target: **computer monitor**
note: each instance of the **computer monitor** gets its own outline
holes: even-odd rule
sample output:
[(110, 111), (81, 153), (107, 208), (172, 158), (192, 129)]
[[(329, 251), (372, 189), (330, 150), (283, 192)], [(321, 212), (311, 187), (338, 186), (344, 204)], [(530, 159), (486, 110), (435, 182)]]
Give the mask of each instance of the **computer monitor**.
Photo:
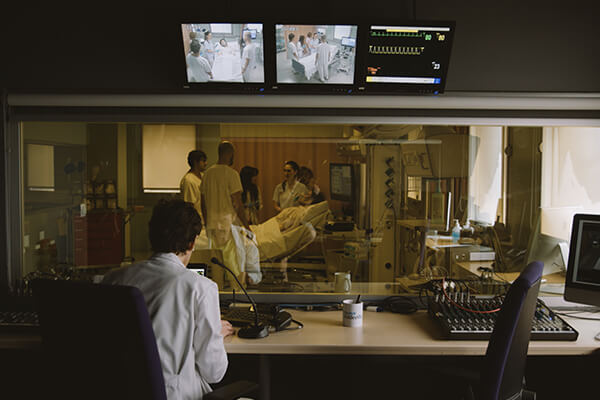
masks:
[(350, 47), (354, 48), (356, 45), (356, 39), (351, 37), (343, 37), (341, 41), (341, 45), (343, 46)]
[(370, 25), (366, 49), (365, 81), (360, 84), (359, 91), (376, 93), (381, 92), (403, 93), (410, 94), (425, 93), (438, 94), (444, 91), (454, 28), (454, 24), (450, 22), (438, 22), (434, 23), (414, 23), (403, 25)]
[[(325, 86), (336, 86), (344, 85), (349, 86), (354, 84), (356, 57), (353, 48), (356, 44), (358, 29), (358, 25), (275, 24), (276, 80), (278, 90), (282, 91), (298, 89), (308, 90), (308, 86), (313, 85), (323, 92)], [(353, 43), (352, 49), (349, 43)]]
[(564, 296), (565, 300), (569, 301), (597, 306), (600, 306), (600, 215), (582, 214), (576, 214), (573, 219), (567, 274)]
[(330, 166), (330, 184), (331, 198), (335, 200), (345, 201), (349, 202), (353, 200), (354, 190), (354, 179), (353, 164), (331, 163)]
[(243, 31), (243, 35), (245, 35), (247, 31), (248, 32), (249, 32), (251, 36), (251, 39), (256, 39), (257, 34), (257, 30), (255, 29), (244, 29)]
[[(256, 86), (259, 91), (265, 80), (263, 49), (264, 45), (261, 23), (209, 23), (195, 22), (181, 24), (185, 81), (187, 87), (215, 89), (215, 85), (222, 88), (242, 86), (246, 89)], [(246, 38), (248, 31), (250, 35), (250, 41)]]

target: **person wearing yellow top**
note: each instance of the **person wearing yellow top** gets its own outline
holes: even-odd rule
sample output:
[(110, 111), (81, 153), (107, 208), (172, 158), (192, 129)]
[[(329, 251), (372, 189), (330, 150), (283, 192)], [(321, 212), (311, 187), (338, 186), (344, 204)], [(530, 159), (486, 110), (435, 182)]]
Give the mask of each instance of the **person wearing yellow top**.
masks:
[(192, 203), (197, 212), (202, 216), (201, 203), (201, 194), (200, 189), (204, 172), (206, 170), (207, 162), (207, 156), (202, 150), (193, 150), (188, 154), (187, 161), (190, 168), (188, 172), (183, 176), (180, 182), (180, 189), (184, 201)]

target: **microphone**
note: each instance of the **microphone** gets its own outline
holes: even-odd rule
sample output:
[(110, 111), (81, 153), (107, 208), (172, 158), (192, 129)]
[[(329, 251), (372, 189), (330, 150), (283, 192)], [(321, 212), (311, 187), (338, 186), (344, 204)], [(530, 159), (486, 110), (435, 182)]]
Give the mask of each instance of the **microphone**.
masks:
[(255, 316), (255, 321), (253, 326), (242, 328), (238, 331), (238, 336), (242, 338), (262, 338), (268, 336), (269, 332), (267, 326), (259, 324), (258, 313), (256, 304), (231, 269), (227, 267), (222, 263), (215, 257), (211, 258), (211, 263), (218, 265), (226, 270), (233, 276), (235, 280), (241, 288), (248, 299), (252, 304)]

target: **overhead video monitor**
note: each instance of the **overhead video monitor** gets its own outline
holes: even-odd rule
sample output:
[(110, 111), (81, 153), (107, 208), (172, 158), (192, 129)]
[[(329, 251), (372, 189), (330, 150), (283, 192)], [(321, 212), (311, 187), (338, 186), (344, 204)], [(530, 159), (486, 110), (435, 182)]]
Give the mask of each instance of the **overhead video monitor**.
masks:
[(263, 25), (259, 23), (189, 23), (181, 25), (187, 84), (228, 83), (249, 83), (260, 84), (265, 82), (264, 73), (264, 56)]
[(350, 85), (354, 84), (355, 66), (356, 55), (357, 25), (300, 25), (278, 24), (275, 27), (276, 57), (276, 80), (278, 84), (325, 84)]
[(454, 30), (454, 23), (436, 23), (434, 24), (387, 25), (373, 25), (369, 27), (366, 52), (365, 80), (359, 89), (367, 92), (422, 93), (438, 94), (444, 92)]

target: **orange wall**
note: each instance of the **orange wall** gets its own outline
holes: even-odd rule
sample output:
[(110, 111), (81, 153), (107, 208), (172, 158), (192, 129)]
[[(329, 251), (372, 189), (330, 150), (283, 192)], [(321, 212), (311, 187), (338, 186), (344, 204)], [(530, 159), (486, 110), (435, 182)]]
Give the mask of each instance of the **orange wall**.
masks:
[[(283, 181), (283, 166), (285, 161), (290, 160), (296, 161), (301, 166), (307, 166), (313, 171), (318, 185), (325, 195), (326, 199), (330, 201), (329, 188), (329, 162), (344, 162), (343, 158), (337, 155), (335, 143), (316, 143), (309, 138), (285, 138), (264, 140), (266, 138), (222, 138), (231, 141), (235, 146), (236, 151), (233, 168), (239, 172), (243, 166), (249, 165), (259, 169), (258, 182), (262, 195), (264, 207), (259, 214), (260, 223), (276, 215), (272, 200), (274, 190), (277, 184)], [(336, 201), (330, 202), (330, 208), (337, 209), (341, 207), (340, 203)]]

